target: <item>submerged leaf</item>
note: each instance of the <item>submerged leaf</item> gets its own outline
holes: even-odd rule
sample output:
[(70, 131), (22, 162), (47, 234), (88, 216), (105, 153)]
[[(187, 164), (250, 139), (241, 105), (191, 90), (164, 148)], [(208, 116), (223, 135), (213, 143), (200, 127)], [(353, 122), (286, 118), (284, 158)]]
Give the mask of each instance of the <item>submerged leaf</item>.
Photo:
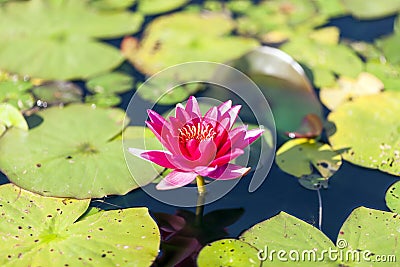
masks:
[(158, 253), (160, 236), (156, 225), (150, 216), (146, 208), (134, 208), (122, 210), (102, 211), (80, 217), (87, 210), (90, 200), (80, 200), (44, 197), (31, 193), (11, 184), (0, 185), (0, 209), (1, 213), (0, 236), (2, 242), (0, 246), (0, 266), (7, 266), (119, 266), (150, 266)]
[(286, 135), (291, 138), (313, 138), (317, 137), (321, 135), (323, 129), (323, 125), (321, 120), (320, 117), (315, 114), (309, 114), (304, 117), (300, 126), (295, 132), (286, 132)]
[(34, 0), (15, 3), (9, 3), (0, 8), (0, 67), (8, 71), (40, 78), (64, 80), (76, 78), (85, 78), (108, 70), (117, 66), (124, 60), (118, 50), (107, 44), (98, 42), (94, 38), (112, 38), (136, 32), (142, 21), (141, 15), (123, 11), (115, 12), (100, 12), (92, 7), (85, 1), (77, 0), (63, 1)]
[(369, 96), (364, 96), (342, 105), (337, 109), (329, 114), (328, 118), (334, 125), (329, 133), (329, 141), (335, 150), (344, 150), (342, 155), (344, 159), (354, 164), (369, 168), (377, 169), (395, 175), (400, 176), (400, 141), (399, 137), (400, 131), (400, 93), (396, 92), (384, 92), (380, 94)]
[(310, 185), (309, 189), (317, 189), (322, 186), (326, 188), (328, 184), (328, 180), (340, 167), (342, 163), (340, 155), (334, 151), (332, 149), (329, 145), (320, 143), (312, 139), (300, 138), (298, 139), (290, 140), (280, 147), (276, 155), (276, 162), (280, 169), (303, 180), (302, 185)]
[[(36, 114), (44, 120), (41, 124), (27, 132), (14, 128), (10, 129), (0, 140), (0, 168), (11, 181), (21, 187), (40, 194), (50, 196), (84, 198), (96, 198), (112, 194), (124, 194), (139, 186), (129, 172), (124, 157), (121, 140), (112, 139), (123, 131), (124, 111), (117, 109), (108, 109), (94, 108), (87, 105), (70, 105), (64, 108), (52, 107)], [(140, 177), (143, 184), (151, 182), (155, 177)]]
[(69, 82), (57, 81), (49, 82), (33, 88), (32, 91), (36, 98), (41, 101), (46, 103), (46, 106), (52, 105), (73, 103), (74, 102), (81, 102), (83, 93), (81, 88), (73, 83)]

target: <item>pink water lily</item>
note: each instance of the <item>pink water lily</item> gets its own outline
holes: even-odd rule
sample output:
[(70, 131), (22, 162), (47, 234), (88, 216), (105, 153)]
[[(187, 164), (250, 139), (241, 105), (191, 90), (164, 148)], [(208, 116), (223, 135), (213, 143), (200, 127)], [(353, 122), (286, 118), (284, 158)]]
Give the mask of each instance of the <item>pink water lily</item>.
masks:
[(185, 107), (177, 103), (175, 114), (167, 120), (152, 110), (148, 110), (149, 119), (146, 123), (167, 151), (145, 151), (133, 148), (128, 148), (131, 153), (169, 169), (174, 169), (155, 187), (160, 190), (172, 189), (185, 186), (190, 183), (198, 177), (208, 177), (213, 179), (226, 180), (238, 178), (249, 172), (250, 168), (237, 165), (230, 162), (244, 153), (243, 149), (253, 142), (263, 133), (262, 129), (247, 130), (245, 125), (232, 129), (241, 107), (240, 105), (232, 106), (232, 101), (227, 101), (216, 107), (210, 108), (203, 117), (195, 97), (190, 97)]

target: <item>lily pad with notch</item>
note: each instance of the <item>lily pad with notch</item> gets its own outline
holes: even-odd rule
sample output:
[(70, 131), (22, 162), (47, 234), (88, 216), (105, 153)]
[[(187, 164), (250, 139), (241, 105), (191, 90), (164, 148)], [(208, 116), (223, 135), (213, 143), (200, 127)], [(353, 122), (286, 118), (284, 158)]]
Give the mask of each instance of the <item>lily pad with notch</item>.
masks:
[(298, 178), (301, 185), (302, 185), (308, 189), (315, 190), (321, 187), (328, 188), (328, 179), (338, 171), (342, 163), (341, 156), (330, 147), (329, 145), (318, 142), (313, 139), (301, 138), (297, 139), (289, 140), (278, 149), (276, 157), (276, 162), (280, 169)]
[(150, 266), (157, 255), (160, 241), (160, 234), (156, 224), (149, 214), (147, 208), (133, 208), (121, 210), (86, 212), (90, 203), (90, 199), (80, 200), (61, 198), (44, 197), (30, 192), (11, 184), (0, 185), (0, 237), (3, 241), (0, 246), (0, 266), (86, 266), (90, 265), (101, 266)]
[[(125, 115), (123, 111), (118, 109), (110, 109), (94, 108), (88, 105), (74, 104), (63, 108), (53, 107), (37, 113), (43, 120), (41, 124), (27, 132), (15, 128), (9, 129), (0, 140), (0, 168), (11, 181), (25, 189), (48, 196), (83, 198), (97, 198), (114, 194), (121, 195), (139, 187), (129, 172), (124, 157), (121, 140), (115, 139), (125, 128), (124, 119)], [(142, 178), (142, 182), (150, 183), (154, 177)]]
[(400, 181), (398, 181), (391, 185), (388, 189), (385, 196), (385, 199), (387, 207), (392, 211), (398, 213), (400, 212)]

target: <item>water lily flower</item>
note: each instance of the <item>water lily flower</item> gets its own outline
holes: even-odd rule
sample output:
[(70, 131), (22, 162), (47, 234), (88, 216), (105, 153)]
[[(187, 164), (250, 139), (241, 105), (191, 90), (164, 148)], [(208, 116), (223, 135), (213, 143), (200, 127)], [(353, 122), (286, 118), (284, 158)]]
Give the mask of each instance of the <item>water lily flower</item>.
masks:
[(240, 105), (232, 106), (232, 102), (228, 101), (210, 108), (203, 117), (195, 97), (190, 97), (185, 107), (181, 104), (177, 104), (175, 114), (167, 120), (152, 110), (148, 110), (149, 121), (145, 121), (147, 125), (166, 149), (165, 151), (154, 150), (146, 151), (133, 148), (129, 148), (130, 153), (169, 169), (174, 169), (155, 187), (160, 190), (172, 189), (182, 187), (197, 179), (200, 194), (204, 185), (203, 177), (221, 180), (226, 180), (238, 178), (249, 172), (250, 168), (237, 165), (230, 162), (244, 153), (243, 149), (252, 143), (263, 133), (263, 129), (248, 130), (246, 125), (232, 128), (240, 110)]

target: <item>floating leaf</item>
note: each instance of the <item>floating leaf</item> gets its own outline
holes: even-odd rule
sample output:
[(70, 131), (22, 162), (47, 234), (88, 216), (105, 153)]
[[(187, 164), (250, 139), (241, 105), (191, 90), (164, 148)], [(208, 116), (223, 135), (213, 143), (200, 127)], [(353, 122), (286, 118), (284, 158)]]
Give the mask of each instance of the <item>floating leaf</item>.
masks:
[(11, 105), (6, 103), (1, 103), (0, 106), (0, 136), (5, 132), (7, 128), (14, 127), (27, 131), (28, 130), (28, 126), (23, 116), (18, 109)]
[[(360, 58), (348, 47), (342, 44), (336, 45), (321, 43), (305, 38), (297, 38), (296, 40), (287, 43), (282, 46), (282, 50), (292, 55), (297, 60), (306, 65), (313, 71), (314, 83), (317, 87), (323, 87), (331, 85), (333, 74), (342, 75), (355, 78), (360, 74), (363, 68), (363, 64)], [(322, 75), (322, 71), (327, 72)], [(326, 75), (330, 73), (330, 77)]]
[(257, 46), (258, 42), (253, 39), (233, 36), (229, 36), (230, 32), (234, 29), (234, 22), (228, 17), (222, 14), (214, 13), (204, 14), (189, 12), (182, 12), (166, 16), (160, 17), (152, 21), (146, 29), (144, 37), (139, 44), (137, 40), (130, 38), (125, 38), (122, 44), (122, 51), (135, 66), (137, 68), (144, 73), (149, 75), (154, 74), (170, 66), (181, 63), (199, 60), (203, 61), (224, 62), (238, 57)]
[(133, 88), (134, 78), (127, 74), (120, 72), (112, 72), (97, 76), (90, 79), (86, 82), (86, 86), (89, 91), (93, 93), (106, 94), (122, 93), (128, 91)]
[[(121, 140), (112, 140), (123, 130), (124, 111), (117, 109), (109, 109), (93, 108), (87, 105), (70, 105), (64, 108), (53, 107), (36, 114), (44, 120), (41, 124), (27, 132), (13, 128), (7, 131), (0, 140), (0, 168), (12, 182), (26, 189), (43, 195), (64, 197), (87, 198), (96, 198), (112, 194), (124, 194), (139, 186), (130, 174), (124, 158)], [(142, 183), (150, 183), (152, 179), (145, 179), (140, 176)]]
[(400, 64), (400, 56), (398, 52), (398, 48), (400, 45), (400, 34), (395, 34), (385, 38), (377, 41), (377, 46), (382, 49), (383, 52), (388, 62), (392, 64)]
[[(340, 230), (337, 241), (337, 246), (344, 255), (350, 255), (350, 261), (345, 262), (345, 266), (375, 266), (374, 262), (382, 261), (385, 256), (387, 266), (400, 266), (396, 259), (400, 253), (400, 247), (398, 243), (400, 236), (400, 219), (398, 214), (394, 213), (371, 209), (364, 207), (359, 207), (353, 211), (344, 223)], [(360, 260), (357, 260), (357, 256), (352, 259), (352, 255), (358, 255)]]
[(318, 8), (319, 13), (326, 15), (329, 17), (335, 17), (345, 15), (347, 12), (342, 2), (342, 0), (332, 0), (328, 1), (322, 0), (317, 0), (313, 1), (315, 2)]
[(369, 168), (377, 169), (395, 175), (400, 176), (400, 140), (398, 137), (400, 133), (400, 122), (399, 118), (400, 110), (400, 92), (384, 92), (377, 95), (359, 97), (351, 102), (347, 102), (334, 111), (329, 114), (328, 120), (334, 123), (334, 127), (330, 129), (329, 140), (332, 146), (336, 150), (342, 149), (346, 151), (342, 155), (344, 159), (358, 165)]
[[(276, 251), (283, 250), (287, 252), (284, 256), (287, 260), (284, 262), (288, 266), (303, 266), (310, 266), (310, 262), (315, 262), (318, 257), (318, 266), (337, 266), (337, 264), (326, 257), (319, 261), (322, 251), (334, 248), (332, 241), (316, 228), (305, 222), (284, 212), (280, 212), (279, 214), (267, 220), (257, 224), (244, 232), (240, 237), (241, 240), (257, 248), (260, 258), (264, 259), (263, 265), (270, 266), (282, 266), (282, 262), (276, 258), (276, 254), (272, 256), (274, 258), (269, 257), (272, 250)], [(302, 261), (301, 259), (303, 251), (310, 251), (304, 255), (306, 260)], [(298, 251), (289, 255), (289, 251)]]
[(387, 62), (383, 63), (376, 61), (371, 60), (366, 63), (366, 71), (367, 71), (373, 74), (379, 78), (384, 84), (385, 91), (386, 90), (395, 90), (400, 91), (400, 66), (394, 65), (391, 64)]
[(56, 81), (54, 82), (49, 82), (39, 86), (33, 88), (32, 91), (36, 98), (43, 102), (47, 105), (54, 105), (71, 103), (76, 102), (81, 102), (83, 93), (80, 87), (70, 82)]
[[(75, 0), (61, 2), (45, 0), (32, 0), (32, 1), (9, 3), (0, 8), (0, 67), (8, 71), (40, 78), (62, 80), (77, 78), (85, 78), (114, 68), (122, 62), (123, 58), (118, 50), (107, 44), (98, 42), (93, 38), (112, 38), (136, 32), (142, 21), (142, 15), (125, 12), (99, 12), (88, 5), (87, 1)], [(24, 14), (23, 18), (19, 14)]]
[(21, 110), (26, 110), (34, 106), (34, 99), (32, 95), (27, 91), (33, 86), (30, 82), (18, 80), (14, 81), (10, 80), (0, 80), (0, 103), (8, 103)]
[(386, 203), (386, 204), (391, 211), (398, 213), (400, 212), (400, 182), (396, 182), (390, 186), (386, 193), (385, 199)]
[(119, 105), (121, 102), (121, 97), (117, 95), (113, 94), (96, 94), (92, 95), (87, 95), (85, 98), (85, 103), (92, 104), (99, 107), (110, 107)]
[(90, 200), (79, 200), (43, 197), (21, 189), (11, 184), (7, 184), (0, 187), (0, 209), (1, 213), (0, 236), (2, 240), (0, 252), (0, 262), (1, 266), (115, 266), (124, 266), (128, 264), (136, 266), (150, 266), (158, 253), (159, 242), (160, 238), (157, 226), (150, 216), (146, 208), (134, 208), (122, 210), (102, 211), (81, 217), (88, 207)]
[(90, 0), (89, 3), (92, 6), (100, 10), (108, 11), (111, 10), (115, 11), (116, 10), (121, 10), (126, 9), (133, 5), (136, 1), (137, 0)]
[(243, 267), (260, 266), (261, 262), (257, 257), (258, 253), (258, 250), (247, 243), (234, 239), (223, 239), (214, 242), (203, 248), (200, 253), (198, 257), (197, 263), (199, 267), (220, 266), (228, 266)]
[(400, 0), (387, 0), (375, 1), (353, 0), (341, 0), (346, 9), (355, 17), (361, 19), (376, 19), (388, 16), (397, 12), (400, 11)]
[(331, 110), (335, 109), (339, 106), (348, 101), (352, 101), (358, 97), (365, 95), (374, 95), (379, 93), (383, 90), (384, 86), (383, 82), (373, 75), (369, 73), (363, 72), (355, 79), (349, 78), (343, 76), (338, 79), (336, 87), (332, 88), (321, 88), (320, 93), (320, 98), (324, 105)]
[(167, 0), (169, 1), (161, 0), (138, 0), (138, 11), (139, 11), (144, 14), (149, 15), (153, 15), (157, 14), (164, 13), (174, 10), (184, 5), (190, 1), (188, 0)]
[(276, 156), (276, 162), (280, 169), (287, 173), (307, 181), (310, 180), (312, 187), (307, 189), (317, 189), (322, 186), (327, 187), (329, 178), (336, 173), (336, 172), (340, 167), (342, 163), (340, 155), (334, 151), (332, 149), (329, 145), (320, 143), (312, 139), (300, 138), (299, 139), (289, 140), (278, 149)]

